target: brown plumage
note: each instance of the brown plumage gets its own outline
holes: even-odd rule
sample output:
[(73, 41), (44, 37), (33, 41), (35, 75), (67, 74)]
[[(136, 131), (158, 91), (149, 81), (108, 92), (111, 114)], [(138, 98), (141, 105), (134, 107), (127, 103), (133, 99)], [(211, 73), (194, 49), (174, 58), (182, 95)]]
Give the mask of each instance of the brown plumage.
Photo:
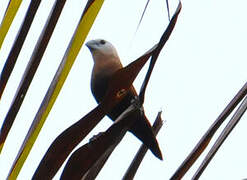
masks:
[[(86, 45), (90, 50), (94, 61), (94, 65), (91, 78), (91, 90), (97, 102), (98, 103), (102, 101), (107, 89), (108, 85), (108, 81), (112, 74), (122, 67), (121, 63), (116, 50), (112, 44), (102, 39), (98, 39), (96, 40), (92, 40), (86, 43)], [(149, 122), (144, 113), (140, 112), (132, 115), (133, 121), (136, 120), (129, 130), (131, 132), (138, 138), (151, 150), (154, 155), (160, 159), (162, 159), (162, 155), (160, 150), (156, 139), (154, 135)], [(114, 107), (112, 111), (108, 115), (114, 122), (120, 114), (126, 109), (128, 108), (131, 103), (131, 101), (137, 94), (133, 86), (132, 85), (128, 93), (120, 103)]]

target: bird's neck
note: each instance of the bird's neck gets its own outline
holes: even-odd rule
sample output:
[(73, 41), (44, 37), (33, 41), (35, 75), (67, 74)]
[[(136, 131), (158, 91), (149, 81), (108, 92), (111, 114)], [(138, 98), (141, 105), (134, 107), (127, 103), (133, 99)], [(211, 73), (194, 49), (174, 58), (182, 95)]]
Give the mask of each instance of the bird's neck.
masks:
[(98, 59), (94, 62), (93, 73), (92, 71), (93, 75), (92, 73), (93, 76), (96, 75), (104, 73), (102, 74), (106, 75), (110, 75), (110, 76), (114, 73), (119, 69), (122, 68), (122, 65), (118, 57), (114, 57), (113, 55), (113, 57), (109, 56), (110, 57), (106, 57), (96, 58)]

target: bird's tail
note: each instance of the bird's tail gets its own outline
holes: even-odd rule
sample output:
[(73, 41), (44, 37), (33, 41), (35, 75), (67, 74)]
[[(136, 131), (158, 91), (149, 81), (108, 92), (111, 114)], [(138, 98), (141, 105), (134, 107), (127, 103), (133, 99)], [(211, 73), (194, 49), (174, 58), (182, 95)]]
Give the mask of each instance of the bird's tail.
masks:
[(140, 115), (140, 114), (134, 117), (137, 118), (132, 126), (131, 125), (130, 132), (131, 132), (147, 146), (155, 156), (161, 160), (163, 159), (162, 154), (155, 136), (153, 132), (150, 124), (148, 120), (145, 115), (145, 114)]

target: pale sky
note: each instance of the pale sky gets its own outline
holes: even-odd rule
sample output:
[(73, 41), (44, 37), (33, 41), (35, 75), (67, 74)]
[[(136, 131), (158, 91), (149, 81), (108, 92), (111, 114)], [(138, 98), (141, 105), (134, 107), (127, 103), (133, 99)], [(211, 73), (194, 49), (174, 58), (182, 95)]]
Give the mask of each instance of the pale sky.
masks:
[[(136, 175), (136, 180), (151, 179), (161, 180), (170, 178), (209, 127), (247, 80), (246, 68), (247, 64), (246, 45), (247, 47), (246, 0), (230, 1), (226, 0), (206, 1), (189, 0), (182, 2), (183, 7), (174, 30), (170, 38), (160, 54), (147, 89), (144, 107), (151, 124), (159, 110), (163, 111), (162, 118), (166, 121), (157, 138), (165, 160), (161, 161), (148, 152)], [(146, 1), (118, 0), (106, 0), (88, 36), (87, 40), (103, 38), (111, 42), (116, 47), (124, 65), (126, 65), (137, 58), (158, 42), (168, 23), (165, 0), (151, 1), (143, 20), (136, 34), (135, 31), (145, 5)], [(0, 179), (5, 179), (33, 119), (62, 58), (85, 5), (86, 1), (67, 1), (50, 42), (9, 135), (4, 148), (0, 156)], [(63, 131), (95, 107), (96, 103), (90, 91), (90, 79), (93, 61), (89, 50), (83, 45), (81, 50), (50, 114), (18, 178), (22, 180), (30, 179), (47, 149), (54, 139)], [(247, 115), (245, 114), (204, 172), (200, 179), (222, 179), (226, 180), (247, 178), (246, 161), (247, 144), (245, 142), (247, 122)], [(52, 6), (53, 1), (42, 1), (27, 38), (6, 88), (0, 103), (0, 125), (8, 110), (24, 70)], [(116, 179), (121, 179), (140, 145), (140, 141), (128, 132), (123, 140), (115, 150), (97, 178), (101, 180)], [(1, 71), (26, 11), (30, 0), (23, 0), (22, 4), (0, 51), (0, 71)], [(89, 138), (101, 131), (105, 131), (112, 123), (106, 116), (80, 145), (87, 143)], [(206, 154), (205, 152), (194, 166), (183, 179), (190, 179)], [(1, 20), (8, 2), (7, 0), (0, 0), (0, 20)], [(143, 80), (145, 69), (137, 78), (134, 84), (138, 91)], [(172, 15), (177, 5), (178, 1), (170, 2)], [(59, 179), (61, 172), (60, 170), (54, 179)]]

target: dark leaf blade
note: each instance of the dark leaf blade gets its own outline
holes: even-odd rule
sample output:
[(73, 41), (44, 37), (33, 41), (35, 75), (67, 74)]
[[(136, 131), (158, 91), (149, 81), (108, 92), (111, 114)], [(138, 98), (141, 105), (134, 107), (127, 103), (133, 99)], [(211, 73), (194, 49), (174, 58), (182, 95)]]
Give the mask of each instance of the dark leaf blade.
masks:
[(47, 151), (45, 155), (41, 161), (33, 176), (33, 179), (52, 179), (64, 161), (74, 148), (91, 130), (104, 116), (105, 115), (103, 110), (102, 109), (102, 105), (100, 104), (94, 109), (76, 123), (68, 128), (55, 139), (52, 144)]
[[(0, 76), (0, 100), (5, 87), (16, 62), (21, 49), (31, 25), (34, 17), (36, 13), (39, 6), (40, 1), (36, 3), (31, 2), (30, 4), (23, 23), (21, 29), (18, 34), (18, 35), (10, 52), (4, 66)], [(18, 110), (18, 108), (13, 108), (13, 109), (9, 111), (5, 119), (1, 128), (0, 135), (0, 153), (2, 149), (5, 141), (7, 137), (9, 130), (10, 130), (13, 123)], [(23, 99), (19, 99), (20, 105), (22, 100)], [(14, 101), (12, 104), (16, 104)], [(18, 107), (18, 106), (19, 105), (15, 106)]]
[(158, 44), (156, 49), (153, 54), (150, 63), (149, 68), (144, 80), (143, 84), (142, 84), (139, 97), (142, 104), (144, 101), (146, 88), (148, 83), (153, 69), (160, 52), (169, 38), (174, 28), (177, 21), (178, 16), (181, 10), (182, 6), (181, 2), (179, 2), (178, 6), (167, 28), (163, 34)]
[[(20, 83), (10, 108), (6, 116), (3, 124), (1, 129), (0, 140), (0, 151), (3, 146), (5, 141), (5, 140), (17, 114), (21, 106), (26, 94), (38, 67), (40, 63), (47, 46), (53, 32), (58, 19), (65, 3), (65, 0), (62, 0), (54, 6), (53, 7), (52, 13), (49, 17), (48, 21), (43, 29), (42, 33), (39, 38), (38, 42), (35, 47), (35, 49), (27, 66), (23, 75)], [(36, 1), (31, 1), (35, 4)]]
[(247, 92), (247, 81), (244, 85), (230, 102), (223, 111), (218, 117), (207, 131), (196, 145), (189, 155), (187, 157), (182, 163), (176, 171), (171, 178), (173, 180), (181, 179), (186, 173), (205, 149), (213, 136), (218, 129), (222, 124), (224, 121), (241, 101), (246, 96)]
[(34, 3), (34, 1), (31, 1), (31, 2), (26, 13), (25, 18), (20, 29), (13, 45), (7, 59), (5, 63), (2, 71), (0, 77), (0, 100), (8, 80), (11, 74), (17, 60), (19, 54), (26, 38), (28, 32), (33, 21), (35, 15), (39, 6), (40, 2), (40, 0), (39, 0)]
[(213, 158), (215, 154), (216, 154), (218, 150), (224, 142), (228, 136), (232, 131), (239, 121), (245, 112), (247, 108), (247, 95), (239, 107), (234, 114), (231, 119), (223, 130), (213, 146), (210, 150), (205, 158), (198, 169), (194, 175), (192, 179), (199, 179), (202, 173), (203, 173), (207, 166)]

